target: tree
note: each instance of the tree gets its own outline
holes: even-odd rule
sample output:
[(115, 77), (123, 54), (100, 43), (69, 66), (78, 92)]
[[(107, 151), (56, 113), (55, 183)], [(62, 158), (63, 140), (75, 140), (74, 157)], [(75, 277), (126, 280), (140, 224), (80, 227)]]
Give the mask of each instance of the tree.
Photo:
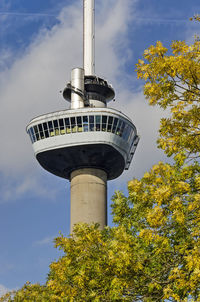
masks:
[(121, 193), (117, 193), (114, 198), (113, 210), (114, 214), (114, 221), (118, 224), (124, 226), (138, 241), (142, 267), (139, 276), (135, 276), (136, 280), (140, 280), (140, 275), (144, 283), (145, 288), (142, 295), (143, 286), (138, 291), (142, 301), (189, 301), (189, 297), (193, 297), (196, 302), (200, 299), (200, 236), (200, 168), (198, 164), (182, 167), (161, 163), (154, 166), (150, 172), (145, 174), (140, 181), (136, 179), (129, 182), (129, 198), (125, 198)]
[(170, 117), (161, 120), (160, 133), (158, 145), (169, 156), (174, 156), (173, 164), (159, 162), (139, 180), (135, 178), (128, 183), (129, 194), (127, 198), (122, 192), (116, 192), (113, 198), (113, 219), (116, 226), (112, 228), (106, 227), (102, 232), (98, 228), (98, 224), (89, 226), (85, 224), (76, 225), (72, 236), (68, 238), (61, 236), (55, 239), (55, 246), (64, 251), (64, 256), (50, 265), (50, 269), (46, 284), (42, 286), (27, 284), (20, 290), (6, 295), (0, 301), (118, 301), (142, 301), (146, 302), (167, 301), (200, 301), (200, 168), (199, 161), (200, 139), (200, 49), (198, 38), (192, 45), (177, 41), (172, 43), (170, 55), (160, 41), (145, 51), (143, 60), (139, 60), (137, 67), (138, 77), (145, 81), (144, 93), (152, 106), (156, 104), (165, 109), (171, 109)]
[(200, 85), (200, 41), (196, 40), (193, 45), (188, 45), (183, 41), (174, 41), (171, 46), (171, 50), (172, 54), (167, 55), (168, 49), (163, 46), (161, 42), (157, 42), (156, 46), (150, 46), (144, 53), (144, 60), (139, 60), (137, 67), (138, 78), (145, 79), (144, 92), (151, 106), (157, 104), (164, 109), (169, 108), (171, 111), (171, 117), (161, 119), (160, 133), (160, 137), (157, 144), (170, 156), (176, 154), (179, 159), (184, 157), (191, 158), (198, 158), (200, 150)]

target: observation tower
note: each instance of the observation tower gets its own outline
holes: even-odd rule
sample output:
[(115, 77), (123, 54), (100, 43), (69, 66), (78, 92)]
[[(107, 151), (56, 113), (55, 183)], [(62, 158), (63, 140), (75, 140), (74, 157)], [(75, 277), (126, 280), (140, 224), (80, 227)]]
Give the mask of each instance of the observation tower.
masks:
[(106, 106), (116, 96), (113, 87), (106, 80), (95, 75), (94, 34), (94, 0), (83, 0), (84, 9), (83, 62), (83, 68), (74, 68), (71, 72), (71, 80), (66, 86), (63, 91), (63, 96), (66, 101), (70, 102), (70, 109), (45, 114), (37, 117), (31, 120), (27, 127), (27, 131), (31, 140), (36, 158), (42, 167), (55, 175), (66, 179), (71, 182), (71, 232), (73, 229), (73, 225), (80, 222), (90, 223), (95, 222), (99, 223), (102, 229), (107, 223), (107, 181), (118, 177), (129, 167), (139, 140), (136, 128), (132, 121), (125, 115), (121, 112)]

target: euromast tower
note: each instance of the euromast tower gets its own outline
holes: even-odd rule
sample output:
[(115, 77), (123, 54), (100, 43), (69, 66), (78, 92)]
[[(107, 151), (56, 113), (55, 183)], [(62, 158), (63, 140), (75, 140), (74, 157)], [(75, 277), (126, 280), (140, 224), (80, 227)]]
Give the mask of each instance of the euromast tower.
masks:
[(27, 131), (31, 140), (36, 158), (42, 167), (51, 173), (71, 181), (71, 232), (73, 229), (73, 225), (79, 222), (88, 222), (86, 223), (98, 222), (102, 229), (107, 223), (107, 181), (117, 178), (123, 173), (124, 169), (128, 170), (139, 140), (136, 128), (131, 120), (121, 112), (111, 108), (107, 107), (107, 103), (113, 100), (115, 96), (114, 88), (105, 80), (95, 75), (94, 44), (94, 0), (83, 0), (84, 11), (83, 64), (83, 68), (76, 68), (71, 71), (71, 80), (64, 89), (63, 94), (64, 99), (70, 102), (70, 109), (41, 115), (31, 120), (27, 127)]

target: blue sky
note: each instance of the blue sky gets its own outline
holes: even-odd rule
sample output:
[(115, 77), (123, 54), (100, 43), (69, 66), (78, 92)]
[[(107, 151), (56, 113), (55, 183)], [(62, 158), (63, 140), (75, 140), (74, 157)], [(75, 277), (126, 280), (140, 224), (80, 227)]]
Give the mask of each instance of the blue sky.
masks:
[[(0, 0), (0, 126), (1, 130), (0, 189), (0, 294), (6, 290), (21, 287), (26, 281), (37, 282), (44, 282), (48, 271), (48, 266), (51, 261), (59, 257), (60, 252), (53, 248), (52, 240), (61, 231), (64, 235), (69, 235), (69, 205), (70, 201), (69, 190), (69, 182), (51, 175), (40, 167), (34, 158), (32, 147), (25, 130), (26, 126), (31, 119), (37, 115), (63, 109), (69, 106), (63, 99), (59, 91), (63, 89), (70, 76), (71, 69), (82, 65), (82, 0)], [(190, 17), (199, 12), (199, 0), (96, 0), (96, 74), (109, 80), (112, 84), (116, 91), (116, 102), (109, 105), (125, 112), (130, 116), (138, 129), (141, 139), (130, 169), (118, 179), (109, 183), (108, 192), (109, 205), (114, 191), (119, 189), (126, 192), (127, 181), (134, 177), (141, 177), (152, 165), (160, 160), (167, 160), (161, 151), (156, 149), (156, 142), (159, 119), (165, 114), (157, 108), (151, 108), (147, 105), (142, 93), (142, 83), (137, 80), (135, 72), (135, 64), (142, 55), (144, 49), (159, 40), (163, 42), (165, 46), (169, 46), (171, 40), (185, 40), (191, 43), (195, 33), (199, 33), (199, 24), (188, 21)], [(109, 225), (112, 225), (112, 218), (109, 214)]]

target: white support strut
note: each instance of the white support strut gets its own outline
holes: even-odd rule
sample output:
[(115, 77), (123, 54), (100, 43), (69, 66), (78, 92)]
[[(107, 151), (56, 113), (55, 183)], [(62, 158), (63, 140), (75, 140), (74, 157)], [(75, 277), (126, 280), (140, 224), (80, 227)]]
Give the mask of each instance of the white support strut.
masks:
[(95, 35), (94, 30), (95, 32), (94, 9), (94, 0), (83, 0), (84, 12), (84, 18), (83, 23), (84, 27), (83, 34), (83, 66), (84, 64), (85, 75), (94, 75), (95, 73)]

